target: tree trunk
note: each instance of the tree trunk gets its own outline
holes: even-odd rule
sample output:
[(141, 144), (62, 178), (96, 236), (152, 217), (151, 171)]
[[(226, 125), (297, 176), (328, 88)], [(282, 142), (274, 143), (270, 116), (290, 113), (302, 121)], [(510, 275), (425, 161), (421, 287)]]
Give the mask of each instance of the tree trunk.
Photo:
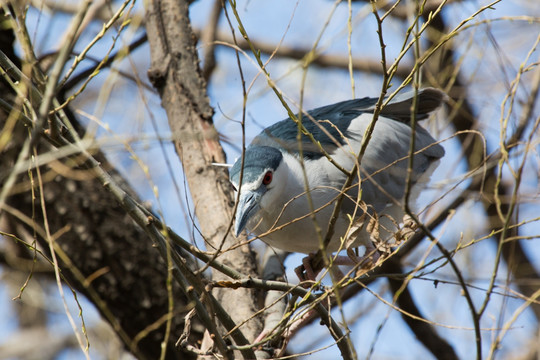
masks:
[[(73, 287), (87, 296), (122, 339), (128, 349), (141, 359), (158, 359), (161, 352), (161, 343), (165, 337), (164, 319), (168, 312), (168, 299), (166, 286), (167, 276), (166, 265), (146, 234), (126, 213), (118, 204), (110, 192), (83, 170), (71, 168), (61, 161), (39, 168), (44, 178), (43, 189), (48, 222), (51, 234), (62, 234), (55, 241), (70, 261), (60, 263), (62, 273)], [(44, 221), (38, 196), (34, 200), (30, 191), (26, 190), (8, 198), (7, 204), (18, 213), (4, 209), (0, 212), (2, 230), (13, 234), (31, 244), (34, 224), (43, 229)], [(172, 350), (177, 339), (183, 330), (183, 315), (186, 311), (186, 297), (174, 286), (174, 315), (170, 340), (168, 344), (167, 359), (188, 359), (194, 357), (192, 353), (182, 353)], [(27, 129), (18, 122), (11, 133), (11, 140), (0, 154), (1, 183), (5, 180), (6, 170), (12, 168), (28, 133)], [(21, 65), (13, 51), (13, 30), (4, 27), (0, 34), (0, 49), (16, 64)], [(98, 152), (94, 156), (129, 193), (133, 194), (125, 180), (117, 173), (102, 153)], [(0, 81), (0, 90), (3, 100), (13, 103), (14, 97), (10, 87), (4, 81)], [(193, 320), (194, 326), (191, 333), (193, 343), (202, 337), (202, 329), (197, 327), (197, 322)], [(30, 185), (28, 174), (23, 174), (17, 181), (17, 185)], [(8, 114), (0, 110), (0, 129), (4, 127)], [(38, 235), (38, 241), (41, 248), (48, 249), (50, 245)], [(67, 110), (71, 122), (77, 126), (76, 119)], [(40, 142), (38, 148), (47, 150), (47, 144)], [(136, 344), (135, 338), (147, 332)], [(36, 195), (40, 189), (35, 185)], [(63, 167), (68, 172), (60, 172)]]
[[(206, 94), (206, 84), (201, 74), (196, 49), (196, 40), (189, 21), (187, 1), (164, 0), (147, 2), (147, 21), (146, 25), (152, 60), (149, 77), (161, 96), (163, 106), (166, 110), (178, 155), (182, 163), (194, 204), (195, 210), (208, 251), (227, 249), (237, 242), (230, 230), (234, 204), (231, 188), (226, 170), (212, 165), (213, 162), (225, 162), (225, 156), (219, 141), (218, 134), (212, 123), (213, 112)], [(237, 324), (249, 318), (257, 310), (255, 291), (248, 289), (221, 289), (216, 291), (216, 297)], [(223, 252), (219, 256), (219, 261), (234, 268), (247, 276), (255, 276), (255, 257), (247, 245), (232, 251)], [(262, 323), (258, 320), (246, 322), (241, 328), (247, 338), (251, 340), (262, 330)], [(214, 270), (213, 280), (225, 279), (224, 275)]]

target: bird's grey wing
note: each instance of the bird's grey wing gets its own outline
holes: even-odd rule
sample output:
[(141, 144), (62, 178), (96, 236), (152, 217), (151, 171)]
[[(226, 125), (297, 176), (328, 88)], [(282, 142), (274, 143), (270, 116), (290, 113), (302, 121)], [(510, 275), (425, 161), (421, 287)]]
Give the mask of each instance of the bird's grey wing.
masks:
[[(395, 199), (399, 201), (404, 197), (407, 178), (408, 156), (412, 129), (406, 124), (383, 117), (380, 117), (376, 125), (371, 139), (361, 162), (361, 176), (362, 200), (373, 207), (378, 212), (382, 210)], [(422, 176), (431, 165), (444, 155), (444, 150), (423, 127), (417, 126), (415, 137), (415, 152), (420, 152), (414, 156), (412, 172), (412, 178), (413, 184)], [(355, 155), (359, 152), (364, 132), (372, 118), (370, 114), (365, 114), (352, 121), (349, 131), (352, 135), (348, 143), (333, 154), (334, 160), (347, 169), (352, 169), (355, 163)], [(331, 173), (332, 179), (339, 179), (344, 183), (345, 177), (342, 172), (328, 163), (327, 172)], [(357, 187), (350, 192), (351, 197), (357, 196)], [(345, 211), (349, 210), (353, 203), (347, 203)]]
[[(322, 148), (328, 153), (330, 153), (340, 146), (344, 145), (346, 142), (344, 138), (348, 137), (347, 130), (349, 128), (351, 121), (367, 111), (372, 111), (377, 98), (367, 98), (348, 100), (318, 108), (309, 111), (301, 117), (303, 127), (310, 135), (302, 134), (300, 139), (303, 153), (305, 158), (315, 160), (323, 156)], [(283, 149), (292, 153), (297, 153), (299, 149), (298, 134), (298, 124), (289, 118), (272, 125), (264, 130), (253, 140), (253, 144), (265, 146), (278, 146)], [(317, 145), (311, 140), (311, 136), (318, 142)]]
[[(323, 147), (326, 152), (333, 152), (338, 146), (343, 146), (346, 142), (344, 138), (349, 137), (348, 130), (353, 120), (366, 113), (372, 114), (378, 99), (367, 97), (363, 98), (344, 101), (311, 110), (301, 116), (304, 129), (320, 144), (315, 144), (306, 134), (302, 134), (300, 139), (305, 158), (317, 159), (323, 156), (319, 146)], [(254, 144), (273, 146), (278, 146), (290, 152), (297, 153), (299, 148), (298, 137), (298, 124), (289, 118), (277, 123), (267, 128), (254, 139)], [(388, 103), (381, 111), (382, 116), (407, 124), (410, 123), (412, 102), (415, 97), (414, 92), (407, 92), (397, 96)], [(425, 119), (429, 114), (440, 106), (446, 96), (442, 91), (432, 88), (426, 88), (418, 91), (416, 95), (417, 104), (416, 120)]]
[[(363, 195), (363, 200), (376, 206), (379, 211), (381, 206), (388, 204), (395, 200), (401, 200), (405, 194), (405, 190), (407, 179), (408, 158), (412, 129), (408, 126), (400, 128), (396, 124), (402, 125), (402, 123), (391, 123), (392, 130), (375, 132), (362, 161), (362, 168), (364, 172), (364, 179), (362, 183)], [(431, 165), (444, 155), (444, 150), (426, 130), (417, 125), (415, 137), (415, 154), (413, 160), (411, 181), (414, 185)]]
[[(381, 110), (381, 115), (404, 123), (409, 124), (411, 117), (411, 108), (415, 97), (415, 93), (411, 91), (396, 96)], [(433, 88), (425, 88), (419, 90), (416, 96), (416, 100), (417, 104), (416, 109), (416, 119), (421, 120), (427, 118), (429, 114), (438, 108), (443, 102), (446, 96), (443, 91)]]

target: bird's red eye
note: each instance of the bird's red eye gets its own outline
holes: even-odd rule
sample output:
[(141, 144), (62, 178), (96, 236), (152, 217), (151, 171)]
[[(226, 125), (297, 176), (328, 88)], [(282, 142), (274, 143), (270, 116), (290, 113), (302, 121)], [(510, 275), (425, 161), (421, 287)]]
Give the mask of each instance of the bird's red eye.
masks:
[(262, 183), (265, 185), (269, 185), (272, 181), (273, 177), (273, 173), (271, 171), (267, 171), (263, 178)]

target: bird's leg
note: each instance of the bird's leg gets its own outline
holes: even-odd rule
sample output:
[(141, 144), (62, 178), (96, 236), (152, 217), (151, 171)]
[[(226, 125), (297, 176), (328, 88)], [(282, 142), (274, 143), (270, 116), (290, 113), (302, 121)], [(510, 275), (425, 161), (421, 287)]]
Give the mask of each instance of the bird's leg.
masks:
[[(315, 282), (317, 275), (321, 272), (322, 268), (315, 270), (313, 267), (312, 262), (316, 254), (311, 253), (307, 257), (302, 258), (302, 265), (295, 268), (295, 272), (298, 277), (300, 281), (304, 283), (302, 286), (309, 287), (311, 282)], [(341, 279), (345, 276), (337, 266), (331, 269), (335, 279)], [(347, 263), (341, 263), (339, 258), (344, 258), (349, 259), (345, 256), (338, 256), (338, 262), (334, 261), (335, 265), (351, 265), (351, 260)]]
[(316, 253), (311, 253), (307, 257), (302, 258), (302, 265), (295, 268), (295, 272), (301, 282), (308, 281), (316, 281), (317, 274), (322, 270), (314, 271), (311, 262), (315, 257)]
[(380, 254), (376, 247), (375, 247), (371, 241), (367, 241), (369, 242), (365, 246), (365, 250), (364, 255), (360, 257), (356, 256), (353, 252), (348, 250), (347, 253), (349, 258), (356, 262), (356, 264), (360, 264), (360, 267), (364, 269), (369, 269), (375, 266), (380, 258)]
[[(305, 312), (300, 318), (288, 327), (285, 331), (282, 336), (285, 344), (301, 329), (313, 321), (314, 318), (319, 316), (318, 311), (314, 309), (310, 309)], [(338, 266), (333, 266), (329, 269), (332, 273), (336, 283), (345, 277)], [(333, 298), (333, 295), (327, 296), (325, 300), (320, 303), (325, 309), (329, 309), (331, 305), (331, 298)], [(338, 287), (337, 291), (342, 295), (345, 289), (339, 289)], [(310, 260), (314, 257), (312, 253), (311, 256), (304, 258)], [(302, 267), (301, 265), (296, 269), (301, 269)], [(308, 263), (309, 267), (312, 265)], [(329, 291), (335, 291), (333, 290), (326, 290)], [(300, 275), (304, 275), (301, 272)]]
[(363, 256), (358, 256), (350, 249), (347, 250), (347, 256), (336, 256), (334, 260), (334, 264), (338, 265), (355, 266), (359, 265), (363, 269), (370, 269), (377, 263), (380, 258), (380, 254), (373, 244), (370, 241), (369, 244), (365, 245), (366, 249)]
[[(337, 265), (357, 266), (359, 263), (361, 268), (366, 269), (370, 269), (377, 263), (380, 258), (380, 254), (372, 243), (370, 241), (369, 244), (365, 245), (366, 249), (363, 256), (358, 256), (348, 249), (347, 251), (348, 256), (339, 256), (334, 257), (333, 265), (330, 270), (332, 271), (335, 280), (339, 281), (345, 277), (345, 276)], [(316, 254), (312, 253), (302, 259), (302, 265), (295, 268), (295, 272), (302, 283), (305, 282), (304, 287), (310, 286), (307, 281), (316, 281), (316, 277), (321, 270), (315, 271), (312, 266), (312, 261), (315, 257)], [(306, 312), (299, 321), (292, 325), (283, 335), (285, 341), (288, 341), (296, 332), (309, 323), (319, 314), (313, 309)], [(261, 335), (256, 339), (260, 341), (269, 333), (267, 331), (263, 336)], [(329, 308), (329, 304), (322, 303), (325, 308)]]

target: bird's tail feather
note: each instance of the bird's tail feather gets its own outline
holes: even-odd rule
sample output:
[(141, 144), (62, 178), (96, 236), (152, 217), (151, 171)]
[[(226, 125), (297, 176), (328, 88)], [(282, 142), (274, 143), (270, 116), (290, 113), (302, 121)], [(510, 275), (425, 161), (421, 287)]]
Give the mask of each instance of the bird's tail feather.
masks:
[[(413, 91), (398, 95), (387, 104), (381, 111), (381, 115), (405, 123), (409, 123), (411, 118), (411, 107), (415, 94)], [(416, 116), (417, 120), (421, 120), (427, 118), (430, 113), (439, 108), (445, 99), (446, 95), (444, 92), (434, 88), (425, 88), (419, 90), (417, 94), (417, 109)]]

